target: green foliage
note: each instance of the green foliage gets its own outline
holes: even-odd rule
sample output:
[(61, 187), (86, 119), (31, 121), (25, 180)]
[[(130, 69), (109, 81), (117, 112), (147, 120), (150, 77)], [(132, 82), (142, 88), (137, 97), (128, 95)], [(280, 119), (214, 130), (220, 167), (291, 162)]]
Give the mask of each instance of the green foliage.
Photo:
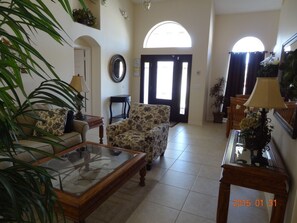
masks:
[[(47, 172), (46, 169), (23, 162), (14, 158), (14, 155), (21, 150), (29, 152), (42, 152), (35, 149), (22, 146), (16, 143), (15, 138), (15, 134), (25, 138), (29, 138), (22, 131), (21, 125), (17, 123), (18, 116), (27, 116), (38, 120), (38, 118), (32, 106), (36, 103), (49, 103), (54, 105), (72, 108), (77, 106), (75, 104), (80, 102), (74, 89), (60, 79), (52, 66), (32, 45), (30, 36), (40, 31), (44, 32), (53, 39), (62, 45), (65, 42), (60, 33), (63, 32), (63, 29), (50, 10), (42, 0), (0, 0), (0, 115), (0, 222), (53, 222), (55, 218), (55, 212), (54, 207), (57, 201), (51, 182), (51, 178)], [(28, 94), (23, 84), (22, 75), (21, 70), (25, 70), (31, 77), (37, 76), (44, 79), (40, 86)], [(50, 0), (54, 3), (59, 3), (68, 14), (72, 17), (72, 10), (68, 0)], [(46, 141), (52, 144), (56, 144), (52, 136)], [(30, 140), (41, 140), (37, 138), (30, 138)], [(83, 0), (79, 0), (82, 4), (85, 7)], [(25, 126), (31, 128), (36, 128), (33, 126)]]
[(262, 115), (260, 112), (255, 112), (249, 111), (245, 118), (242, 119), (240, 123), (241, 134), (245, 139), (245, 141), (247, 149), (256, 150), (262, 149), (270, 142), (271, 138), (271, 133), (274, 127), (270, 124), (271, 120), (265, 117), (264, 123), (261, 122), (263, 122)]
[(209, 95), (214, 98), (214, 103), (213, 101), (212, 107), (216, 108), (215, 109), (215, 112), (221, 112), (221, 108), (225, 98), (223, 94), (225, 83), (225, 78), (223, 77), (219, 78), (218, 78), (216, 83), (210, 88), (210, 92)]
[(79, 23), (84, 24), (88, 26), (92, 26), (96, 24), (95, 23), (96, 18), (95, 18), (90, 10), (86, 8), (82, 8), (84, 9), (74, 9), (73, 12), (73, 17), (74, 21), (78, 22)]
[(283, 62), (280, 66), (280, 69), (282, 72), (280, 85), (282, 94), (287, 100), (297, 100), (297, 48), (295, 51), (291, 51), (287, 53)]

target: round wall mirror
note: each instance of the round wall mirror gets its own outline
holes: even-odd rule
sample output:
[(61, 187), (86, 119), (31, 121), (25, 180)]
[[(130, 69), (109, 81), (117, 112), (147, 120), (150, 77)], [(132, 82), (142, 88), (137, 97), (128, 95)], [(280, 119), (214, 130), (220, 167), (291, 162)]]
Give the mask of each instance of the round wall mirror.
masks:
[(118, 55), (115, 55), (111, 58), (109, 66), (109, 69), (112, 80), (117, 83), (122, 81), (124, 78), (126, 74), (126, 63), (124, 58), (123, 57), (123, 56), (116, 54)]

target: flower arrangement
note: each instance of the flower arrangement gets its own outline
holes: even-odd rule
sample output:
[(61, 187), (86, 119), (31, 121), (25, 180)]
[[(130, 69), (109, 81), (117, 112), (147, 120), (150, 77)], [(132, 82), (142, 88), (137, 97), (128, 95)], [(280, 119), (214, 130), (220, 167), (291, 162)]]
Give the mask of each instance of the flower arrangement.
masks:
[(266, 58), (260, 63), (260, 67), (258, 71), (258, 77), (276, 77), (278, 75), (279, 65), (280, 62), (278, 58), (276, 58), (272, 53), (270, 56)]
[(271, 120), (269, 118), (265, 118), (264, 123), (260, 112), (248, 111), (246, 117), (242, 119), (240, 123), (241, 135), (245, 140), (245, 145), (247, 149), (254, 150), (260, 150), (262, 149), (270, 142), (271, 138), (271, 133), (274, 127), (270, 124)]

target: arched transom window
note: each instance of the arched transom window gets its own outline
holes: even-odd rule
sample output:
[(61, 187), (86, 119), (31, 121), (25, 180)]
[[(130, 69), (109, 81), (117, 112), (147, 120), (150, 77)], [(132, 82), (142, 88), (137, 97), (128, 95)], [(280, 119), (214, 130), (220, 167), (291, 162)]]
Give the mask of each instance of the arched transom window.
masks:
[(261, 40), (255, 37), (250, 36), (246, 36), (248, 37), (245, 37), (236, 42), (234, 46), (233, 47), (232, 52), (249, 52), (264, 51), (265, 48)]
[(190, 35), (184, 27), (178, 23), (171, 21), (166, 21), (158, 24), (153, 27), (148, 33), (144, 41), (143, 47), (146, 48), (187, 48), (192, 47), (192, 43)]

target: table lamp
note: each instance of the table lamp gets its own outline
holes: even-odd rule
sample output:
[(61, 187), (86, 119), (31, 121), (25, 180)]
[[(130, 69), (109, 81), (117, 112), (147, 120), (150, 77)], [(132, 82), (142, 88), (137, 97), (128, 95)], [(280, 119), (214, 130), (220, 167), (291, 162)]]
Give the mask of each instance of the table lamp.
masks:
[(81, 95), (81, 91), (82, 92), (86, 93), (90, 91), (89, 90), (84, 80), (83, 76), (81, 76), (78, 74), (73, 76), (71, 82), (70, 81), (70, 86), (71, 86), (78, 92), (77, 96), (81, 101), (77, 106), (77, 112), (75, 116), (76, 119), (79, 120), (83, 120), (83, 116), (81, 112), (81, 108), (82, 100), (83, 100), (84, 96)]
[[(259, 108), (260, 109), (261, 117), (261, 127), (263, 130), (267, 119), (267, 114), (269, 110), (269, 109), (278, 108), (286, 108), (286, 106), (282, 97), (281, 97), (278, 79), (274, 77), (258, 77), (252, 93), (244, 105), (247, 107)], [(254, 162), (262, 164), (268, 164), (267, 159), (262, 156), (262, 149), (264, 148), (259, 148), (258, 152), (257, 157), (252, 157), (252, 162)]]

